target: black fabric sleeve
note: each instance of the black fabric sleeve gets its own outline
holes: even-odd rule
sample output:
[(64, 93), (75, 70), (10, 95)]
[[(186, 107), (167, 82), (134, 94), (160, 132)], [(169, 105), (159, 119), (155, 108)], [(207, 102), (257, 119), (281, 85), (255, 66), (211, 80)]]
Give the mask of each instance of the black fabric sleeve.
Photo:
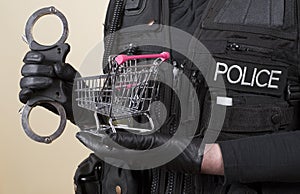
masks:
[(300, 131), (295, 132), (288, 132), (276, 134), (260, 136), (228, 141), (219, 143), (222, 151), (225, 174), (225, 184), (236, 183), (270, 182), (300, 182)]

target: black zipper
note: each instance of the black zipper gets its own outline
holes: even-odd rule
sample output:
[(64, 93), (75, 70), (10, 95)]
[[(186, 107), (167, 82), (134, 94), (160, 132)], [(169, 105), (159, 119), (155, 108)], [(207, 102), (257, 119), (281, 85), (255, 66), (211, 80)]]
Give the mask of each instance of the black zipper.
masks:
[(250, 45), (240, 44), (241, 43), (228, 42), (227, 46), (227, 50), (231, 51), (244, 52), (255, 53), (269, 55), (273, 53), (273, 50), (271, 49), (260, 47)]
[(159, 183), (159, 173), (158, 169), (153, 169), (152, 172), (151, 179), (152, 177), (151, 189), (150, 193), (153, 194), (157, 194)]
[[(109, 57), (112, 53), (112, 51), (115, 41), (115, 32), (120, 29), (121, 25), (121, 21), (124, 11), (124, 0), (115, 0), (115, 4), (114, 9), (113, 16), (111, 20), (111, 24), (108, 31), (108, 38), (106, 39), (105, 46), (105, 51), (103, 57), (103, 66), (105, 71), (110, 71), (110, 67), (108, 66), (107, 65)], [(104, 72), (106, 73), (108, 72)]]
[[(173, 194), (175, 190), (176, 174), (177, 173), (172, 172), (168, 172), (167, 181), (167, 185), (166, 194)], [(172, 94), (170, 99), (171, 99), (170, 109), (171, 117), (176, 118), (177, 111), (178, 111), (175, 105), (176, 102), (174, 93), (170, 93)], [(174, 119), (172, 119), (172, 122), (170, 124), (169, 134), (172, 135), (174, 135), (176, 132), (178, 124), (176, 120)], [(174, 80), (173, 81), (174, 83)]]
[(183, 191), (182, 194), (191, 194), (192, 192), (192, 179), (191, 175), (189, 175), (185, 174), (184, 177)]
[(172, 172), (170, 172), (169, 171), (168, 176), (167, 190), (166, 194), (172, 194), (174, 193), (175, 185), (176, 173)]

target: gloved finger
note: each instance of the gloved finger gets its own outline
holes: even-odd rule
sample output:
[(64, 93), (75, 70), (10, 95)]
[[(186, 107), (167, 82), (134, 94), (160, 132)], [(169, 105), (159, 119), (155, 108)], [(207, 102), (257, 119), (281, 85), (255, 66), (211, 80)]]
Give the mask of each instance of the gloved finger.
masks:
[(79, 132), (76, 134), (76, 138), (84, 145), (88, 148), (93, 151), (98, 155), (104, 157), (119, 158), (120, 154), (120, 150), (113, 148), (103, 143), (104, 141), (104, 139), (108, 138), (107, 135), (101, 134), (96, 135), (89, 132), (81, 131), (83, 132)]
[(105, 137), (105, 135), (97, 135), (97, 136), (88, 132), (79, 132), (76, 134), (76, 138), (83, 144), (88, 148), (94, 151), (106, 145), (103, 144), (103, 140)]
[(110, 143), (112, 141), (120, 145), (129, 149), (142, 150), (149, 148), (150, 145), (145, 145), (147, 140), (146, 140), (144, 136), (134, 134), (126, 132), (117, 132), (119, 133), (114, 133), (110, 134), (110, 142), (108, 138), (104, 139), (103, 143), (107, 145), (111, 146)]
[[(105, 158), (116, 159), (115, 163), (119, 166), (125, 165), (130, 167), (131, 166), (138, 166), (142, 164), (140, 161), (141, 157), (141, 155), (133, 150), (131, 150), (120, 148), (111, 147), (104, 144), (103, 143), (104, 139), (108, 138), (107, 137), (107, 136), (100, 135), (100, 136), (86, 132), (79, 132), (75, 135), (79, 140), (82, 143), (88, 148), (93, 151), (94, 151), (97, 156), (103, 159)], [(111, 160), (110, 160), (110, 162), (115, 162)]]
[(26, 104), (28, 100), (32, 97), (33, 93), (33, 92), (32, 90), (28, 88), (26, 88), (22, 89), (19, 93), (19, 99), (22, 103)]
[(20, 82), (20, 86), (23, 90), (24, 88), (35, 89), (44, 89), (49, 87), (53, 82), (53, 80), (51, 78), (47, 77), (23, 77)]
[[(113, 141), (120, 145), (129, 149), (140, 150), (147, 150), (155, 148), (164, 144), (172, 137), (163, 134), (157, 133), (145, 135), (131, 134), (133, 133), (123, 132), (118, 132), (120, 133), (111, 134), (110, 137)], [(106, 143), (106, 140), (104, 140), (104, 143)]]
[(66, 81), (73, 81), (76, 76), (77, 72), (71, 65), (66, 63), (67, 64), (54, 64), (54, 69), (57, 76), (59, 78)]
[(40, 76), (51, 77), (55, 77), (54, 69), (53, 66), (49, 65), (31, 64), (26, 64), (22, 67), (21, 72), (21, 74), (26, 77), (33, 76)]
[(24, 63), (31, 63), (38, 64), (43, 62), (45, 57), (44, 56), (44, 55), (39, 52), (35, 51), (29, 51), (25, 56), (23, 60)]
[[(22, 89), (19, 93), (19, 100), (24, 104), (26, 104), (28, 100), (30, 100), (32, 97), (34, 93), (31, 89), (27, 88)], [(42, 103), (43, 104), (39, 104), (43, 107), (47, 109), (56, 114), (58, 114), (57, 110), (56, 109), (56, 108), (51, 105)]]

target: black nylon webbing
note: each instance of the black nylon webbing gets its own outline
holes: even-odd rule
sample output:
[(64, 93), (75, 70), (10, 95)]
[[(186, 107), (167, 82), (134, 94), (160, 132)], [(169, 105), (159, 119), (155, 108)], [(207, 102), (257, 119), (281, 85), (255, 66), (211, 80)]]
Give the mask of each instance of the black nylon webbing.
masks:
[(287, 126), (292, 122), (294, 113), (294, 107), (280, 107), (273, 105), (275, 106), (264, 107), (260, 106), (244, 107), (231, 107), (227, 109), (227, 111), (222, 131), (224, 132), (245, 133), (249, 132), (250, 133), (262, 132), (273, 131), (277, 131), (281, 127)]

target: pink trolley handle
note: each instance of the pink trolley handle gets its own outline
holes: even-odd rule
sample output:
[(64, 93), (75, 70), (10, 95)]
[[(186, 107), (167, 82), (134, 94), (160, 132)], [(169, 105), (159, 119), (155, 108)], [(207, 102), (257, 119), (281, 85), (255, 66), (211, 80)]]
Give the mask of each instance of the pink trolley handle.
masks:
[(155, 54), (139, 55), (118, 55), (115, 59), (115, 60), (118, 64), (119, 65), (120, 65), (130, 60), (143, 59), (151, 59), (155, 58), (163, 60), (161, 61), (163, 62), (169, 59), (170, 57), (170, 53), (168, 52), (163, 52), (159, 54)]

